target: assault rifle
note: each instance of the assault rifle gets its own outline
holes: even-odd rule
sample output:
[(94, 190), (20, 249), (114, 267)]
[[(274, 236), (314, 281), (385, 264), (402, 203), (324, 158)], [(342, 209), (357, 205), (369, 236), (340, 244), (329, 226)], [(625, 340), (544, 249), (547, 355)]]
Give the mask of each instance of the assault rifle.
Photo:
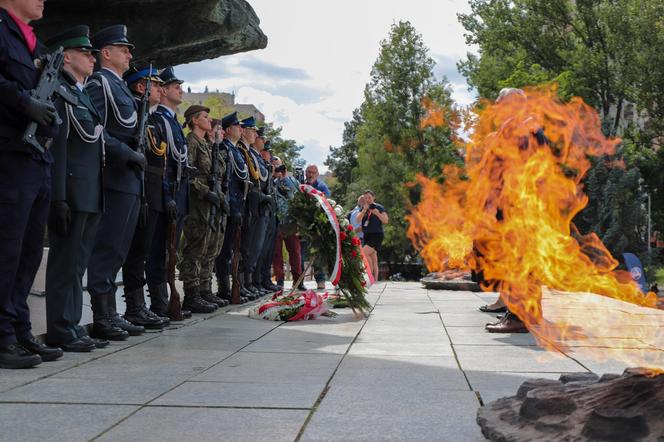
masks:
[[(220, 199), (225, 197), (224, 196), (221, 189), (221, 180), (219, 168), (219, 160), (220, 150), (219, 152), (220, 142), (219, 130), (218, 126), (214, 128), (215, 139), (211, 149), (212, 169), (208, 182), (209, 188), (217, 194)], [(217, 227), (215, 222), (217, 210), (217, 207), (211, 203), (208, 223), (212, 231), (216, 231)]]
[[(75, 106), (78, 103), (77, 98), (63, 89), (58, 87), (60, 83), (59, 78), (64, 62), (64, 49), (61, 47), (51, 54), (45, 55), (45, 63), (36, 87), (30, 94), (33, 99), (52, 105), (53, 105), (52, 96), (57, 92), (64, 99)], [(38, 126), (37, 122), (31, 121), (28, 125), (22, 138), (24, 142), (28, 143), (41, 153), (44, 153), (45, 149), (37, 140), (36, 133)], [(59, 125), (63, 122), (56, 111), (55, 116), (55, 124)]]
[(169, 231), (168, 263), (168, 284), (170, 288), (170, 297), (168, 307), (168, 315), (172, 321), (181, 321), (183, 320), (180, 296), (177, 290), (175, 283), (176, 253), (176, 239), (177, 221), (173, 221), (170, 226)]
[[(149, 102), (151, 91), (152, 64), (150, 64), (148, 69), (148, 74), (145, 85), (145, 91), (140, 101), (140, 107), (138, 117), (138, 135), (136, 151), (144, 155), (149, 147), (147, 145), (148, 141), (147, 126), (149, 115), (149, 110), (150, 106)], [(137, 175), (141, 182), (141, 202), (143, 206), (145, 203), (145, 190), (144, 175), (137, 171)]]
[[(239, 267), (241, 255), (240, 247), (241, 245), (241, 234), (242, 226), (239, 225), (233, 239), (233, 255), (231, 265), (231, 272), (233, 280), (231, 291), (231, 304), (242, 304), (242, 299), (240, 294)], [(249, 188), (253, 186), (253, 184), (248, 178), (244, 183), (243, 202), (245, 202)], [(228, 153), (232, 155), (232, 152)]]

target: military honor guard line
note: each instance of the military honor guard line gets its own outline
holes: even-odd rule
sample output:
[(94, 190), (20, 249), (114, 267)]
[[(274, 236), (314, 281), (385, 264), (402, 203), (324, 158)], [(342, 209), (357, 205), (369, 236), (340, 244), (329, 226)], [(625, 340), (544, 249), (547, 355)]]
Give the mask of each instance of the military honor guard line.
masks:
[[(0, 0), (0, 234), (4, 242), (0, 254), (0, 368), (25, 368), (61, 358), (64, 352), (88, 352), (168, 324), (196, 313), (210, 313), (231, 302), (231, 278), (239, 288), (240, 302), (257, 299), (282, 288), (271, 281), (272, 258), (278, 254), (281, 267), (281, 241), (293, 235), (278, 230), (278, 218), (285, 216), (284, 202), (298, 186), (266, 146), (269, 142), (253, 117), (239, 121), (237, 112), (213, 120), (209, 108), (195, 104), (184, 111), (184, 126), (177, 120), (178, 107), (183, 101), (182, 83), (173, 68), (131, 64), (133, 47), (124, 25), (115, 25), (91, 33), (85, 24), (64, 30), (42, 44), (28, 24), (43, 15), (43, 1)], [(49, 243), (46, 283), (47, 332), (44, 344), (32, 335), (27, 298), (42, 257), (44, 233), (47, 227)], [(45, 54), (62, 53), (56, 84), (49, 100), (39, 99), (34, 92), (44, 81)], [(86, 273), (94, 320), (90, 334), (81, 324), (83, 291), (82, 276)], [(116, 278), (122, 268), (126, 314), (118, 314), (116, 303)], [(180, 307), (178, 294), (168, 293), (176, 265), (185, 291)], [(302, 272), (299, 251), (292, 261), (294, 278)], [(36, 128), (34, 139), (26, 141), (25, 130), (32, 123)], [(213, 277), (217, 278), (218, 292), (213, 292)], [(283, 268), (275, 275), (283, 281)]]

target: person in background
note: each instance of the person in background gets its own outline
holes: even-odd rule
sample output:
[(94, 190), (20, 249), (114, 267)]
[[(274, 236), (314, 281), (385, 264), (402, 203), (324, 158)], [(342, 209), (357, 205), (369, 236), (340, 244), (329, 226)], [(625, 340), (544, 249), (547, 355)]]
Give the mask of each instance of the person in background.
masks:
[[(272, 264), (277, 285), (283, 287), (284, 281), (283, 248), (284, 242), (288, 253), (292, 276), (294, 284), (299, 279), (302, 272), (301, 247), (296, 225), (294, 221), (288, 217), (288, 212), (289, 202), (295, 195), (298, 191), (299, 184), (295, 178), (289, 175), (286, 167), (278, 157), (274, 157), (275, 178), (276, 198), (278, 226), (275, 241), (275, 247)], [(298, 289), (305, 290), (302, 282)]]
[(371, 269), (376, 282), (379, 278), (378, 257), (384, 237), (384, 233), (383, 226), (389, 222), (389, 217), (383, 206), (375, 202), (375, 197), (373, 191), (367, 190), (363, 193), (364, 201), (364, 206), (357, 216), (362, 220), (363, 242), (363, 250)]
[[(323, 181), (319, 180), (319, 171), (317, 165), (311, 163), (305, 170), (305, 176), (306, 184), (310, 185), (315, 189), (323, 193), (328, 199), (331, 195), (329, 188)], [(325, 288), (326, 274), (322, 271), (318, 270), (315, 274), (315, 278), (317, 285), (317, 289), (321, 290)], [(304, 260), (308, 258), (308, 245), (305, 241), (301, 241), (302, 259), (302, 267), (304, 270)], [(320, 262), (314, 263), (314, 268), (320, 268)]]
[(362, 241), (364, 236), (362, 230), (362, 219), (358, 215), (362, 210), (364, 206), (364, 195), (360, 195), (357, 200), (357, 204), (354, 209), (350, 212), (349, 217), (349, 221), (358, 238)]

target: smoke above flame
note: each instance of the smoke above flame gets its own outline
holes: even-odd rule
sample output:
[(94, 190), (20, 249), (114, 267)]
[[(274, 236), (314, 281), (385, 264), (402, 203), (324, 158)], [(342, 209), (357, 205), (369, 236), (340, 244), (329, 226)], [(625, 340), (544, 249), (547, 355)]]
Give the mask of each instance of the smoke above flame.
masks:
[[(643, 295), (628, 272), (616, 270), (618, 263), (595, 234), (581, 235), (572, 220), (589, 203), (581, 181), (591, 166), (590, 157), (614, 154), (620, 140), (604, 137), (597, 111), (576, 97), (565, 104), (557, 99), (555, 86), (506, 95), (496, 103), (482, 102), (472, 123), (471, 137), (465, 148), (465, 167), (448, 166), (444, 168), (445, 183), (441, 184), (424, 176), (416, 177), (422, 188), (422, 200), (407, 217), (409, 224), (408, 235), (432, 272), (454, 268), (481, 271), (487, 283), (483, 289), (501, 293), (512, 311), (519, 316), (544, 345), (566, 346), (564, 342), (601, 335), (601, 328), (614, 326), (588, 312), (583, 334), (575, 333), (574, 322), (559, 314), (555, 323), (544, 320), (542, 309), (542, 289), (547, 287), (554, 290), (546, 293), (577, 292), (598, 294), (644, 307), (655, 307), (657, 299), (654, 294)], [(652, 315), (646, 343), (661, 337), (662, 316)]]

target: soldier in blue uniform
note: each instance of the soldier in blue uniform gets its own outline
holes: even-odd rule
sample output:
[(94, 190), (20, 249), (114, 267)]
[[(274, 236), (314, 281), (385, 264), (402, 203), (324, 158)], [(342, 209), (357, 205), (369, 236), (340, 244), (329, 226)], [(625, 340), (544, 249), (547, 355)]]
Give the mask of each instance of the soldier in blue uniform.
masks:
[(130, 323), (119, 316), (116, 311), (115, 295), (117, 288), (116, 277), (128, 253), (140, 214), (147, 214), (147, 208), (142, 202), (143, 171), (146, 165), (145, 155), (137, 151), (137, 104), (121, 76), (128, 70), (133, 46), (128, 40), (125, 25), (115, 25), (97, 32), (91, 39), (93, 46), (100, 51), (98, 58), (101, 68), (93, 74), (86, 84), (86, 90), (99, 113), (106, 130), (105, 146), (106, 154), (103, 184), (104, 190), (105, 211), (99, 226), (88, 268), (88, 290), (91, 296), (93, 315), (93, 337), (112, 340), (125, 340), (128, 336), (142, 334), (145, 329)]
[[(271, 197), (268, 196), (269, 176), (268, 168), (257, 149), (255, 144), (258, 137), (256, 123), (253, 116), (241, 121), (243, 129), (243, 136), (240, 142), (242, 147), (246, 147), (245, 155), (254, 186), (248, 196), (246, 213), (247, 219), (243, 228), (243, 243), (242, 252), (244, 276), (244, 289), (253, 293), (254, 297), (263, 296), (269, 292), (261, 287), (261, 281), (254, 278), (262, 249), (268, 229), (269, 213), (271, 205)], [(255, 169), (255, 174), (251, 173)]]
[(51, 350), (38, 343), (32, 334), (27, 297), (42, 258), (44, 232), (50, 202), (52, 156), (49, 150), (39, 151), (21, 140), (24, 131), (31, 120), (39, 124), (38, 134), (44, 136), (54, 136), (53, 123), (56, 118), (56, 111), (53, 106), (31, 98), (30, 91), (37, 85), (40, 73), (34, 61), (41, 55), (40, 45), (28, 22), (42, 18), (43, 12), (43, 2), (35, 0), (4, 0), (0, 6), (0, 239), (2, 243), (0, 250), (0, 368), (27, 368), (62, 355), (61, 349)]
[[(184, 224), (184, 220), (189, 211), (189, 181), (190, 167), (188, 161), (188, 150), (185, 136), (181, 125), (178, 121), (176, 116), (177, 108), (183, 101), (182, 80), (176, 77), (173, 67), (166, 67), (160, 71), (160, 76), (163, 82), (161, 100), (154, 113), (155, 121), (161, 141), (166, 145), (166, 162), (163, 183), (163, 200), (164, 210), (156, 228), (151, 250), (146, 267), (146, 275), (151, 301), (151, 309), (162, 316), (167, 312), (168, 297), (167, 284), (166, 254), (169, 235), (168, 234), (171, 223), (176, 222), (176, 249), (179, 242)], [(184, 317), (189, 317), (191, 313), (188, 308), (182, 312)]]
[[(149, 255), (157, 227), (163, 218), (164, 207), (163, 200), (164, 196), (163, 185), (167, 148), (165, 143), (159, 135), (158, 125), (160, 120), (150, 110), (147, 125), (147, 135), (148, 145), (145, 153), (147, 162), (144, 178), (144, 189), (145, 201), (148, 206), (147, 218), (145, 222), (138, 225), (134, 233), (130, 249), (122, 267), (126, 307), (124, 319), (135, 325), (144, 327), (148, 329), (161, 329), (170, 321), (167, 315), (160, 317), (146, 307), (143, 288), (146, 283), (145, 275), (146, 261)], [(139, 110), (146, 91), (147, 79), (150, 78), (151, 84), (148, 104), (151, 109), (155, 107), (160, 103), (162, 79), (158, 75), (157, 68), (132, 66), (124, 75), (125, 82), (134, 95)]]
[(219, 291), (218, 296), (223, 299), (230, 300), (231, 296), (230, 279), (234, 240), (238, 229), (242, 227), (246, 192), (249, 185), (249, 174), (246, 162), (238, 147), (242, 131), (236, 112), (222, 118), (222, 127), (225, 131), (223, 143), (228, 152), (228, 163), (227, 167), (228, 179), (228, 193), (230, 212), (227, 222), (226, 230), (221, 251), (216, 260), (215, 270), (217, 275)]
[(265, 238), (262, 244), (253, 280), (259, 287), (270, 292), (279, 291), (282, 287), (273, 284), (271, 280), (271, 271), (276, 239), (277, 228), (276, 187), (274, 183), (274, 168), (272, 162), (272, 154), (268, 148), (268, 143), (265, 136), (265, 127), (260, 127), (258, 131), (254, 146), (259, 153), (268, 171), (268, 178), (265, 184), (265, 198), (261, 208), (267, 219)]
[(60, 86), (78, 99), (75, 105), (60, 97), (55, 100), (56, 107), (63, 123), (51, 147), (54, 158), (51, 203), (49, 219), (49, 251), (46, 280), (47, 343), (61, 347), (65, 351), (88, 352), (108, 345), (108, 341), (90, 338), (84, 328), (79, 325), (82, 313), (82, 280), (94, 242), (97, 227), (101, 219), (103, 208), (102, 174), (103, 164), (103, 126), (99, 115), (83, 87), (86, 78), (93, 73), (96, 51), (89, 41), (89, 27), (81, 25), (67, 30), (51, 38), (47, 43), (50, 50), (54, 50), (61, 46), (65, 48), (63, 73)]

